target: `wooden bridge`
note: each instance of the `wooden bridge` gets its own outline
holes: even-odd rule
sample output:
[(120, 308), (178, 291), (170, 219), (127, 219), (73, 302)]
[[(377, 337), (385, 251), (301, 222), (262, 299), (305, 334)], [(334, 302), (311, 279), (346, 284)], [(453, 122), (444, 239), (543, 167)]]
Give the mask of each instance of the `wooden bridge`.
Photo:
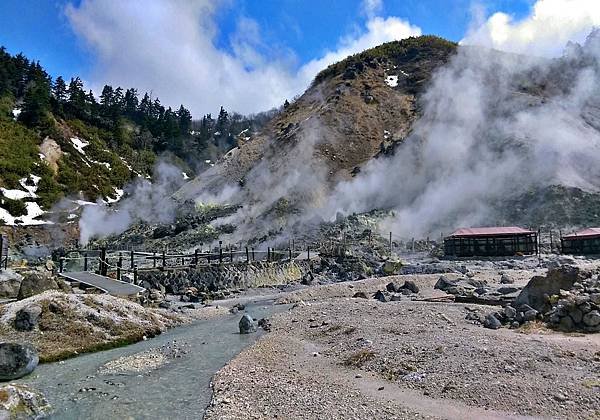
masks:
[(147, 252), (128, 250), (86, 249), (74, 249), (66, 251), (59, 259), (59, 275), (69, 281), (84, 284), (98, 289), (115, 296), (127, 296), (134, 295), (145, 290), (138, 282), (138, 273), (143, 271), (158, 270), (164, 271), (181, 270), (216, 264), (221, 265), (240, 263), (249, 263), (257, 261), (278, 262), (297, 260), (311, 257), (310, 248), (303, 252), (293, 250), (290, 246), (286, 251), (269, 248), (265, 251), (258, 251), (252, 248), (234, 248), (230, 246), (226, 248), (220, 247), (212, 251), (204, 252), (200, 249), (195, 249), (193, 253), (185, 253), (169, 254), (164, 250), (160, 252)]
[(60, 276), (70, 281), (82, 283), (96, 288), (114, 296), (129, 296), (134, 295), (145, 290), (143, 287), (133, 284), (103, 276), (93, 273), (84, 271), (82, 272), (74, 272), (60, 273)]

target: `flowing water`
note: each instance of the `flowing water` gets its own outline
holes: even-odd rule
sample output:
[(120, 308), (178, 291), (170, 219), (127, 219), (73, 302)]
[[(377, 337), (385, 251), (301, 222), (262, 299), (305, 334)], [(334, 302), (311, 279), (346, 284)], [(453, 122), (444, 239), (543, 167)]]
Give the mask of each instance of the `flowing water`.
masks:
[[(210, 380), (216, 372), (243, 349), (256, 341), (261, 333), (244, 335), (238, 334), (238, 322), (244, 312), (233, 315), (226, 315), (210, 320), (198, 321), (193, 324), (173, 329), (155, 338), (128, 346), (101, 352), (82, 355), (62, 362), (40, 365), (32, 375), (17, 382), (29, 384), (43, 393), (54, 408), (53, 419), (200, 419), (211, 399)], [(170, 344), (175, 341), (186, 348), (186, 354), (157, 369), (145, 373), (103, 374), (97, 370), (109, 361)], [(272, 306), (272, 301), (246, 305), (246, 311), (257, 320), (284, 308)]]

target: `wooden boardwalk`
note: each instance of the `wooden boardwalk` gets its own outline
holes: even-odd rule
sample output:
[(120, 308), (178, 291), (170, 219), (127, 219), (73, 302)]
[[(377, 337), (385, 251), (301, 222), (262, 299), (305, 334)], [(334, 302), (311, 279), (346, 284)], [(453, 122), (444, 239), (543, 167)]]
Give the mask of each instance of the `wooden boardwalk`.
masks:
[(113, 296), (127, 296), (134, 295), (145, 290), (143, 287), (99, 275), (93, 273), (82, 271), (84, 272), (64, 272), (59, 275), (69, 280), (85, 284), (99, 289)]

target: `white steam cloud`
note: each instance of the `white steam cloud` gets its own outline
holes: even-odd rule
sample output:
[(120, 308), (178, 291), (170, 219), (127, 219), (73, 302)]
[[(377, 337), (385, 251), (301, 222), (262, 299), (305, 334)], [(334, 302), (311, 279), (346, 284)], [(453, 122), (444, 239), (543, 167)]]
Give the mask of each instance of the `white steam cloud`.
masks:
[(594, 33), (583, 46), (571, 45), (562, 59), (550, 60), (503, 53), (478, 47), (461, 47), (449, 63), (436, 71), (421, 101), (423, 116), (414, 124), (412, 134), (396, 150), (393, 156), (371, 160), (356, 177), (333, 186), (327, 185), (327, 170), (314, 155), (315, 146), (328, 137), (327, 128), (312, 119), (306, 121), (294, 147), (265, 157), (247, 176), (245, 188), (227, 196), (245, 207), (226, 221), (238, 226), (235, 239), (243, 240), (267, 234), (283, 238), (292, 231), (305, 230), (315, 220), (334, 220), (339, 213), (347, 215), (378, 209), (394, 210), (394, 216), (385, 221), (384, 229), (402, 237), (423, 237), (446, 233), (458, 227), (492, 224), (508, 210), (502, 205), (531, 190), (556, 185), (597, 192), (600, 188), (600, 33)]
[(176, 207), (170, 196), (183, 182), (180, 169), (167, 163), (161, 161), (154, 167), (154, 174), (152, 183), (145, 179), (139, 178), (124, 189), (128, 195), (114, 206), (109, 207), (101, 201), (94, 205), (85, 206), (79, 222), (80, 232), (80, 243), (85, 246), (92, 238), (102, 238), (110, 235), (122, 233), (135, 222), (143, 221), (153, 223), (167, 223), (173, 220), (176, 214)]
[(492, 15), (484, 22), (475, 22), (461, 43), (465, 44), (485, 46), (511, 52), (533, 54), (541, 56), (559, 56), (564, 46), (568, 41), (583, 42), (592, 29), (600, 24), (600, 1), (592, 0), (537, 0), (533, 5), (531, 14), (522, 20), (517, 21), (507, 13), (497, 12)]
[(222, 106), (243, 113), (262, 111), (281, 105), (286, 98), (290, 99), (304, 90), (318, 72), (327, 66), (350, 55), (385, 42), (422, 34), (420, 29), (396, 17), (381, 18), (374, 15), (379, 8), (378, 1), (367, 1), (366, 6), (369, 11), (366, 27), (340, 40), (335, 50), (325, 52), (322, 56), (298, 67), (293, 53), (274, 56), (262, 40), (258, 24), (250, 18), (240, 18), (236, 33), (231, 36), (231, 53), (220, 49), (214, 44), (218, 29), (215, 23), (215, 13), (224, 2), (204, 0), (138, 0), (118, 1), (84, 0), (79, 4), (69, 4), (66, 8), (66, 15), (74, 31), (96, 56), (96, 66), (90, 78), (96, 91), (105, 83), (151, 92), (165, 104), (177, 107), (182, 102), (196, 114), (209, 112)]
[(387, 228), (401, 235), (422, 237), (460, 226), (471, 226), (493, 222), (497, 205), (526, 192), (531, 188), (558, 184), (596, 192), (600, 186), (600, 137), (598, 121), (600, 74), (598, 63), (600, 39), (596, 33), (583, 48), (573, 48), (570, 55), (559, 61), (529, 60), (523, 56), (516, 56), (473, 47), (462, 47), (452, 61), (435, 75), (423, 99), (423, 115), (414, 127), (413, 133), (391, 158), (372, 161), (356, 179), (338, 185), (328, 205), (320, 211), (328, 219), (339, 211), (346, 213), (362, 212), (377, 208), (394, 209), (396, 216), (390, 220)]

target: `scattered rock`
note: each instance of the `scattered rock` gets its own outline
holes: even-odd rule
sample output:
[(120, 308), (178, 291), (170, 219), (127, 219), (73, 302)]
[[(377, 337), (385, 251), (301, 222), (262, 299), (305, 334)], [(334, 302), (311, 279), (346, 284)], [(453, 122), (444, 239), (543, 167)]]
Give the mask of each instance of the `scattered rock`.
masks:
[[(268, 332), (271, 331), (271, 323), (269, 319), (265, 318), (261, 318), (258, 322), (258, 327), (262, 328), (263, 330)], [(325, 323), (324, 321), (324, 325), (326, 325)]]
[(53, 290), (60, 289), (55, 279), (48, 274), (37, 271), (30, 271), (23, 274), (23, 279), (20, 286), (17, 298), (20, 300), (39, 294), (47, 290)]
[(436, 289), (443, 290), (441, 291), (446, 291), (450, 288), (456, 286), (456, 282), (452, 281), (450, 281), (447, 277), (443, 276), (440, 276), (434, 287)]
[(16, 314), (14, 322), (14, 326), (16, 330), (21, 331), (29, 331), (33, 330), (38, 323), (40, 316), (42, 313), (42, 306), (35, 304), (31, 304), (19, 310)]
[(586, 326), (590, 327), (594, 327), (600, 325), (600, 311), (596, 310), (593, 310), (583, 316), (583, 322)]
[(2, 269), (0, 272), (0, 298), (6, 299), (15, 298), (17, 297), (23, 278), (22, 276), (12, 270), (8, 269)]
[(43, 395), (38, 391), (26, 385), (9, 384), (0, 387), (0, 419), (36, 419), (45, 418), (51, 412), (51, 407)]
[(510, 276), (507, 274), (502, 274), (500, 281), (501, 284), (512, 284), (514, 283), (514, 279)]
[(239, 330), (240, 334), (246, 334), (253, 333), (257, 331), (257, 328), (254, 322), (254, 321), (250, 315), (246, 314), (240, 319), (239, 324)]
[(488, 314), (485, 318), (483, 324), (484, 328), (495, 329), (499, 329), (502, 325), (500, 321), (498, 320), (494, 314)]
[(391, 282), (386, 285), (386, 290), (391, 293), (394, 293), (398, 291), (398, 286), (393, 282)]
[(517, 292), (519, 289), (519, 288), (511, 286), (502, 286), (504, 287), (499, 287), (497, 290), (498, 293), (503, 294), (509, 294)]
[(517, 306), (521, 304), (527, 304), (539, 311), (544, 311), (548, 309), (548, 297), (557, 294), (562, 290), (570, 290), (575, 282), (586, 275), (586, 273), (582, 273), (579, 268), (570, 266), (560, 266), (559, 268), (549, 269), (547, 276), (534, 276), (522, 290), (513, 303)]
[(516, 317), (517, 313), (516, 309), (513, 307), (509, 305), (507, 305), (504, 309), (504, 313), (506, 317), (508, 320), (512, 320)]
[(524, 321), (529, 322), (535, 320), (539, 312), (534, 309), (527, 310), (529, 311), (524, 312), (523, 317)]
[(373, 296), (375, 299), (380, 301), (381, 302), (387, 302), (387, 299), (384, 293), (380, 290), (378, 290)]
[(408, 290), (413, 293), (419, 293), (419, 289), (415, 282), (411, 280), (406, 280), (404, 284), (399, 288), (403, 290)]
[(357, 298), (368, 299), (368, 297), (366, 293), (361, 291), (357, 292), (353, 295), (353, 298)]
[(7, 381), (20, 378), (32, 372), (37, 366), (39, 362), (39, 358), (37, 352), (32, 346), (23, 344), (11, 343), (0, 343), (0, 381)]

